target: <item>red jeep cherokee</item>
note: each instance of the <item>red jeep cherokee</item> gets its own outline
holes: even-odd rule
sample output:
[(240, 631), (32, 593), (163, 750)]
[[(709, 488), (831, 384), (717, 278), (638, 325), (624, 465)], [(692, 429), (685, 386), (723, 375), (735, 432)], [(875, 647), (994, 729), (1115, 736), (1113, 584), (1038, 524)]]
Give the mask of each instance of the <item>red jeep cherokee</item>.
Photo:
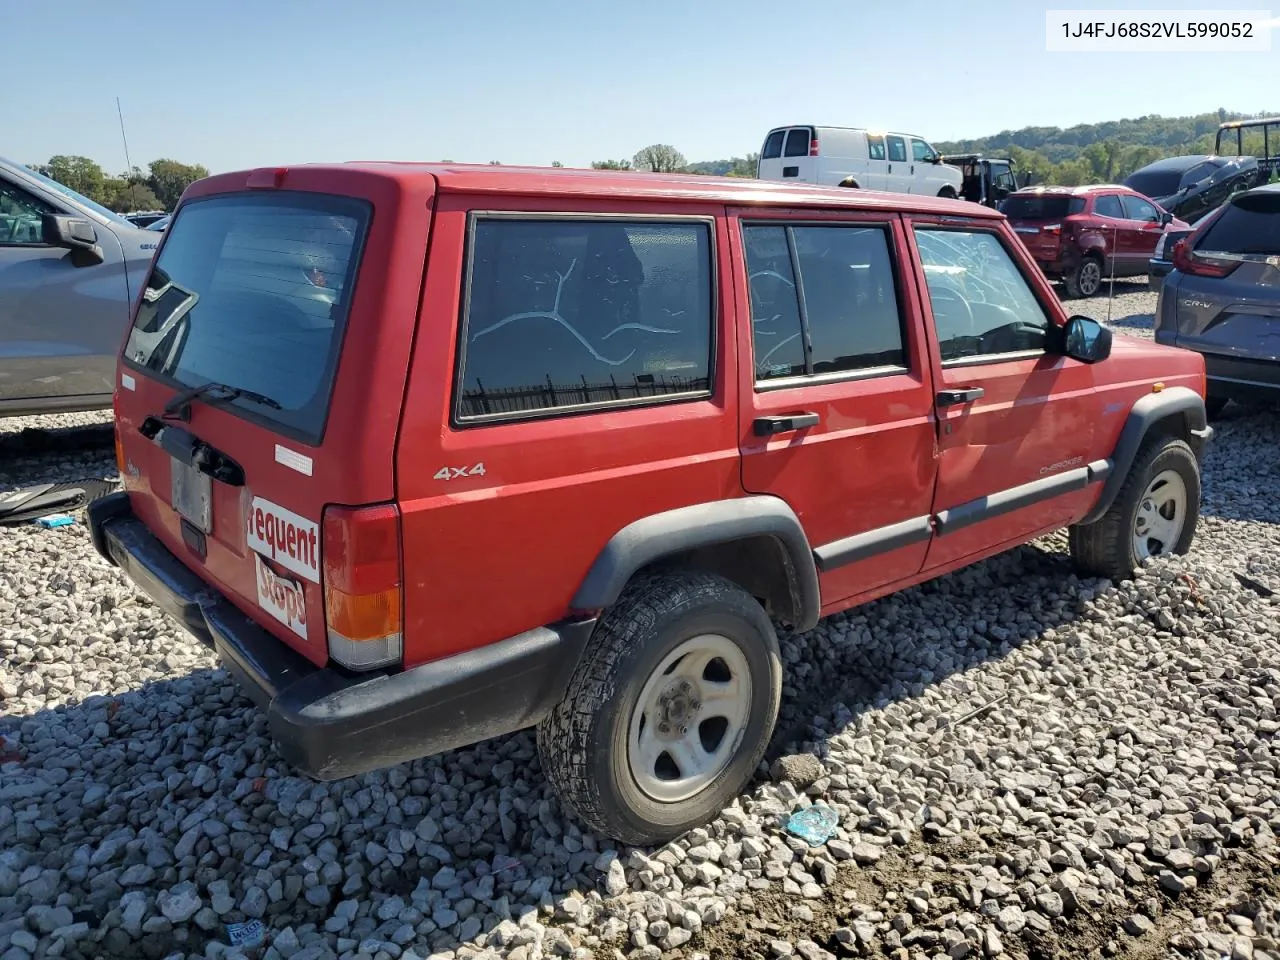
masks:
[(1192, 228), (1130, 188), (1110, 184), (1073, 187), (1028, 187), (1010, 194), (999, 206), (1047, 276), (1062, 281), (1068, 297), (1092, 297), (1108, 276), (1127, 277), (1147, 275), (1157, 244), (1166, 229), (1188, 231)]
[(123, 493), (95, 503), (90, 516), (96, 547), (218, 654), (268, 718), (284, 759), (314, 778), (337, 779), (535, 725), (544, 768), (565, 804), (592, 828), (627, 842), (663, 841), (711, 818), (744, 787), (774, 727), (783, 676), (774, 620), (808, 630), (822, 617), (948, 572), (1063, 526), (1085, 572), (1124, 578), (1148, 555), (1187, 551), (1198, 519), (1205, 377), (1200, 355), (1112, 335), (1090, 318), (1069, 318), (1001, 214), (963, 201), (725, 179), (443, 165), (354, 163), (215, 175), (189, 187), (164, 238), (121, 355), (115, 403)]

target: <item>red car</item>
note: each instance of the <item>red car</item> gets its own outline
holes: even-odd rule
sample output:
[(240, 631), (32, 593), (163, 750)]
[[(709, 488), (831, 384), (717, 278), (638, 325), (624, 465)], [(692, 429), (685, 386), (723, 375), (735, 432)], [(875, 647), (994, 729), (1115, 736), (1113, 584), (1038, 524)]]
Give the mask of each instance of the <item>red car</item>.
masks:
[(1072, 187), (1028, 187), (1010, 194), (999, 207), (1042, 269), (1052, 279), (1061, 280), (1069, 297), (1091, 297), (1108, 277), (1146, 276), (1159, 239), (1166, 229), (1188, 230), (1192, 228), (1134, 190), (1115, 184)]
[(1198, 518), (1206, 375), (1201, 355), (1112, 334), (1091, 318), (1070, 317), (1000, 213), (962, 200), (713, 178), (484, 166), (357, 163), (223, 173), (190, 186), (164, 237), (119, 360), (115, 405), (122, 492), (91, 507), (95, 546), (218, 654), (267, 717), (284, 760), (317, 779), (343, 778), (536, 725), (542, 766), (565, 805), (593, 829), (629, 843), (661, 842), (717, 816), (755, 771), (777, 719), (783, 667), (774, 621), (808, 631), (820, 618), (938, 576), (1064, 526), (1082, 570), (1122, 578), (1149, 556), (1188, 550)]

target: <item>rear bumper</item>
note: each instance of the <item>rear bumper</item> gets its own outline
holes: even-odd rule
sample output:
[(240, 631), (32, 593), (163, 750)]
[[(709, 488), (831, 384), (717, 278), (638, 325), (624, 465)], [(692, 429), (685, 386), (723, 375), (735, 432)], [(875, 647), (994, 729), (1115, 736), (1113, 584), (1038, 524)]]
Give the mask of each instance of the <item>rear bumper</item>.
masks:
[(533, 629), (515, 637), (403, 671), (355, 674), (337, 667), (317, 667), (261, 628), (172, 554), (131, 511), (127, 493), (117, 493), (89, 505), (90, 534), (99, 553), (122, 570), (167, 613), (216, 653), (247, 695), (268, 714), (269, 728), (285, 760), (314, 779), (334, 780), (464, 746), (531, 726), (541, 720), (561, 699), (596, 621), (584, 620)]
[(1209, 392), (1214, 395), (1236, 399), (1263, 398), (1275, 398), (1280, 391), (1280, 362), (1210, 353), (1202, 353), (1205, 363)]

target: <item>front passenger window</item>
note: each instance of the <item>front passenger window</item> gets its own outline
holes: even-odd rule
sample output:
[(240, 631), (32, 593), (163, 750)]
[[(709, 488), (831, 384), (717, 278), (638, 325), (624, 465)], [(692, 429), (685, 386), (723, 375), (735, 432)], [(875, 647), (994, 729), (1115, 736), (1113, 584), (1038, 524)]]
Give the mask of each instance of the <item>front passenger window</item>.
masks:
[(20, 246), (39, 245), (44, 244), (42, 220), (43, 214), (54, 212), (52, 208), (7, 182), (0, 181), (0, 245), (16, 245)]
[(1050, 321), (1012, 257), (994, 233), (918, 227), (914, 231), (924, 271), (943, 363), (978, 357), (996, 357), (1044, 352)]

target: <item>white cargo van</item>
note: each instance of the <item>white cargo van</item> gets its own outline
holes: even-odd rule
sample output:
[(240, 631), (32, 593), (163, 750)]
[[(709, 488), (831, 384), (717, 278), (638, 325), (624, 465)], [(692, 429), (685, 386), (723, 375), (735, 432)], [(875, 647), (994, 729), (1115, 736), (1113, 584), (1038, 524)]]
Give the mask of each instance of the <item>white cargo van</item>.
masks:
[(761, 151), (757, 175), (759, 179), (793, 181), (935, 196), (958, 197), (962, 182), (962, 171), (941, 163), (939, 153), (926, 141), (915, 135), (854, 128), (807, 125), (793, 125), (770, 130)]

